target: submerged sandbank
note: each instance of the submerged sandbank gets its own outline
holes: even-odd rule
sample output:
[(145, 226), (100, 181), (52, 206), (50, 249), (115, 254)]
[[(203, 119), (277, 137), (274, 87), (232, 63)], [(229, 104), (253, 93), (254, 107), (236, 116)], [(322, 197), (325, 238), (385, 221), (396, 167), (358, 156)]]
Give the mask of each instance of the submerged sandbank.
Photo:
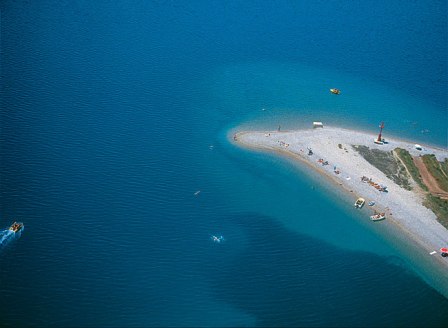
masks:
[[(375, 212), (385, 213), (387, 221), (392, 223), (399, 227), (405, 237), (425, 252), (432, 262), (446, 270), (448, 269), (448, 258), (443, 258), (438, 250), (442, 247), (446, 247), (448, 243), (448, 230), (438, 222), (435, 214), (423, 204), (425, 197), (418, 187), (411, 190), (406, 190), (387, 177), (384, 173), (367, 161), (353, 146), (366, 146), (372, 149), (391, 151), (398, 147), (406, 150), (413, 156), (428, 154), (433, 154), (441, 161), (448, 157), (448, 151), (430, 146), (423, 146), (423, 150), (417, 150), (414, 143), (396, 139), (389, 139), (387, 144), (379, 145), (374, 143), (374, 134), (326, 126), (322, 128), (292, 131), (247, 131), (237, 132), (233, 138), (234, 142), (245, 147), (275, 152), (288, 156), (308, 165), (309, 167), (327, 177), (338, 187), (346, 191), (348, 195), (352, 195), (353, 204), (359, 196), (367, 201), (362, 211), (368, 221)], [(369, 179), (382, 186), (387, 186), (387, 192), (380, 191), (371, 184)], [(367, 206), (368, 201), (376, 201), (374, 206)], [(361, 177), (367, 177), (367, 181), (362, 181)], [(372, 224), (381, 224), (381, 222), (372, 222)]]

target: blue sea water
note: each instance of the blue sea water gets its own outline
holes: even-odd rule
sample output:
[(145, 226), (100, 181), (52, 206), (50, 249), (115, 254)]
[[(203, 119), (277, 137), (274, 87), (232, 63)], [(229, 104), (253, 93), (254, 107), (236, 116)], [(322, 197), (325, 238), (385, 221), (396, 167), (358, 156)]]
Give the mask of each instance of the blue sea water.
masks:
[[(447, 326), (448, 322), (448, 298), (425, 262), (419, 262), (389, 237), (387, 225), (371, 225), (320, 178), (286, 160), (237, 148), (228, 142), (228, 135), (234, 128), (307, 128), (312, 121), (376, 132), (379, 121), (385, 121), (387, 134), (447, 148), (448, 31), (446, 1), (270, 1), (6, 1), (1, 2), (0, 226), (7, 228), (15, 219), (25, 222), (26, 230), (0, 247), (0, 324), (8, 326)], [(332, 86), (342, 89), (341, 97), (332, 97), (327, 90)], [(224, 235), (225, 243), (212, 243), (210, 235)]]

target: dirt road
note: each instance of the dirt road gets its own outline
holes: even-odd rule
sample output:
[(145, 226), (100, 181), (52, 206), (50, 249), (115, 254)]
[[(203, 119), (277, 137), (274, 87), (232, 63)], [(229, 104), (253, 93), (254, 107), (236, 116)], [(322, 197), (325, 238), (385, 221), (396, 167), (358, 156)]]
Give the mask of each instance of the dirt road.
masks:
[(430, 173), (427, 169), (421, 157), (414, 157), (414, 162), (420, 173), (422, 177), (422, 179), (424, 183), (428, 188), (431, 194), (442, 198), (443, 199), (448, 199), (448, 192), (447, 192), (440, 188), (436, 180)]

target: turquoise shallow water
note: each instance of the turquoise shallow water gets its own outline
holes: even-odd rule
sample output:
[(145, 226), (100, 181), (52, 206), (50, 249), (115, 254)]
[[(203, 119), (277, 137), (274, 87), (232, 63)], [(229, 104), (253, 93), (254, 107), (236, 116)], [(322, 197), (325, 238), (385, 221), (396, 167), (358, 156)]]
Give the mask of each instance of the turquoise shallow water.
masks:
[[(0, 250), (0, 324), (16, 326), (442, 326), (448, 322), (448, 302), (412, 257), (386, 235), (355, 215), (343, 196), (332, 193), (323, 179), (284, 159), (240, 149), (228, 142), (229, 131), (236, 128), (301, 128), (318, 119), (327, 124), (372, 131), (384, 119), (387, 134), (446, 148), (447, 115), (446, 88), (446, 2), (420, 1), (403, 6), (401, 2), (351, 4), (338, 2), (198, 2), (186, 3), (79, 1), (2, 1), (2, 62), (0, 148), (0, 225), (6, 228), (16, 218), (24, 222), (27, 230)], [(344, 94), (334, 98), (327, 89), (338, 86)], [(210, 235), (224, 235), (225, 243), (212, 243)]]
[[(209, 121), (232, 120), (234, 111), (241, 113), (237, 116), (240, 121), (227, 126), (225, 138), (230, 138), (235, 131), (269, 129), (274, 130), (280, 125), (285, 129), (310, 128), (312, 121), (321, 120), (326, 124), (371, 132), (373, 138), (378, 132), (378, 123), (384, 119), (386, 126), (383, 136), (391, 136), (447, 149), (445, 136), (447, 132), (446, 112), (412, 95), (406, 95), (386, 86), (345, 74), (291, 64), (263, 63), (258, 65), (246, 64), (224, 68), (212, 77), (208, 76), (207, 84), (212, 86), (209, 94), (213, 95), (210, 106), (220, 108), (219, 112), (207, 110), (199, 115), (205, 117), (215, 116)], [(251, 168), (261, 167), (268, 171), (277, 166), (275, 174), (260, 174), (268, 177), (270, 188), (279, 188), (278, 179), (284, 178), (282, 188), (287, 188), (275, 196), (270, 194), (261, 199), (255, 195), (254, 207), (281, 219), (283, 223), (294, 230), (311, 234), (344, 248), (371, 251), (377, 254), (390, 255), (391, 249), (401, 256), (425, 278), (446, 294), (446, 276), (430, 264), (434, 262), (427, 258), (421, 261), (427, 255), (404, 238), (395, 238), (397, 232), (393, 226), (383, 229), (361, 222), (362, 214), (351, 220), (342, 221), (327, 212), (325, 221), (315, 219), (316, 204), (320, 204), (320, 198), (315, 196), (315, 189), (338, 205), (338, 211), (343, 211), (353, 218), (351, 198), (345, 198), (332, 188), (332, 184), (308, 170), (306, 166), (297, 165), (289, 160), (265, 154), (260, 156), (261, 160), (253, 160)], [(321, 87), (329, 81), (340, 81), (347, 84), (349, 95), (334, 96)], [(272, 97), (279, 99), (279, 105), (272, 106)], [(299, 192), (295, 189), (298, 184), (307, 186)], [(308, 199), (302, 200), (304, 192), (313, 195)], [(245, 105), (249, 98), (251, 105), (246, 109), (241, 110)], [(247, 156), (248, 151), (243, 150), (238, 156)], [(262, 182), (251, 180), (249, 185), (256, 185)], [(428, 115), (420, 115), (416, 108)], [(362, 233), (355, 228), (362, 225)], [(300, 177), (298, 181), (293, 180), (292, 176)], [(252, 189), (265, 189), (267, 185)], [(231, 152), (241, 152), (230, 147)], [(203, 136), (206, 140), (210, 136)]]
[[(280, 123), (284, 129), (309, 128), (312, 121), (322, 121), (331, 125), (370, 131), (374, 134), (378, 133), (378, 126), (381, 121), (385, 122), (385, 136), (389, 133), (396, 137), (436, 145), (447, 149), (447, 117), (446, 106), (436, 106), (425, 100), (411, 88), (405, 92), (396, 88), (357, 76), (329, 69), (325, 70), (293, 63), (278, 63), (266, 62), (257, 64), (243, 64), (226, 67), (215, 71), (211, 83), (207, 81), (210, 86), (210, 94), (214, 95), (214, 106), (221, 109), (222, 115), (240, 120), (234, 125), (242, 125), (241, 128), (259, 128), (276, 129)], [(343, 91), (341, 96), (331, 96), (328, 89), (336, 86)]]

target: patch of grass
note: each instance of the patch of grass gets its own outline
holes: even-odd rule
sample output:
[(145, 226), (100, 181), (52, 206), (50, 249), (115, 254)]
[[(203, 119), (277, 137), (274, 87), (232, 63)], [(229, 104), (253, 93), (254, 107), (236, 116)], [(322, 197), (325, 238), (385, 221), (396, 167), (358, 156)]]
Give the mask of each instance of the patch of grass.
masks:
[(381, 171), (390, 179), (400, 186), (408, 190), (412, 189), (408, 179), (408, 175), (405, 168), (400, 161), (397, 160), (393, 155), (392, 151), (388, 152), (376, 149), (370, 149), (369, 147), (361, 145), (356, 146), (352, 147), (358, 152), (371, 164), (377, 168)]
[(408, 151), (404, 149), (400, 148), (396, 148), (394, 151), (403, 162), (413, 179), (423, 190), (428, 191), (428, 187), (424, 184), (418, 169), (415, 164), (412, 157)]
[(425, 206), (434, 212), (437, 217), (438, 221), (446, 228), (448, 229), (448, 200), (442, 199), (431, 194), (428, 194), (426, 199), (424, 203)]
[(446, 158), (444, 162), (440, 162), (441, 168), (441, 169), (446, 176), (448, 176), (448, 158)]
[(444, 169), (442, 172), (442, 168), (446, 165), (446, 161), (442, 165), (433, 154), (429, 154), (431, 155), (424, 155), (422, 158), (425, 165), (430, 173), (435, 179), (437, 182), (440, 188), (448, 192), (448, 178), (444, 173)]
[[(428, 191), (427, 187), (423, 182), (420, 174), (409, 152), (398, 147), (394, 151), (401, 160), (400, 161), (394, 157), (393, 153), (370, 148), (366, 146), (352, 146), (358, 152), (371, 164), (386, 174), (386, 176), (402, 187), (409, 190), (411, 189), (408, 179), (408, 174), (406, 170), (410, 173), (412, 178), (426, 191)], [(434, 155), (423, 155), (423, 161), (428, 169), (437, 181), (442, 189), (448, 191), (448, 158), (443, 162), (438, 162)], [(448, 229), (448, 200), (435, 196), (427, 192), (424, 205), (434, 213), (441, 224)], [(406, 168), (402, 165), (401, 161), (403, 162)]]

